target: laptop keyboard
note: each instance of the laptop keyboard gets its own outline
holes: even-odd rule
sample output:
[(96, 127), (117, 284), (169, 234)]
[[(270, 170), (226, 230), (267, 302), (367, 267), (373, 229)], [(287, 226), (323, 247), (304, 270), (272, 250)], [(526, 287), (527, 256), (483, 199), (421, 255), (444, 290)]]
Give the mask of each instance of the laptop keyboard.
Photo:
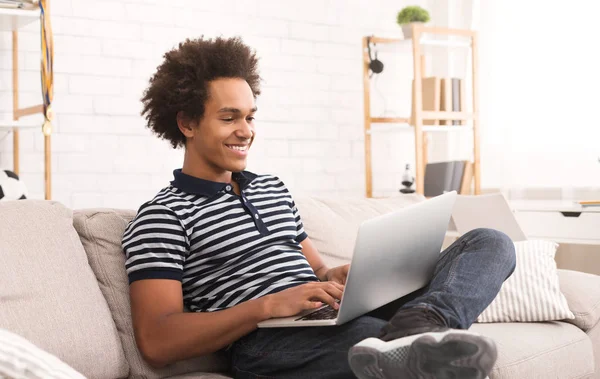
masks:
[(304, 316), (297, 319), (294, 321), (311, 320), (328, 320), (337, 318), (338, 310), (334, 309), (330, 306), (326, 306), (316, 311)]

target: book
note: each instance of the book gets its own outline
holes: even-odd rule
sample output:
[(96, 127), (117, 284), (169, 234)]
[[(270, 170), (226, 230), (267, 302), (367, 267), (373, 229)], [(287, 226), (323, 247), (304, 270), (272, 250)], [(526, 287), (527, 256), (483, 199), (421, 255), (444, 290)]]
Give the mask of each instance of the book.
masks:
[(578, 201), (577, 203), (585, 207), (592, 206), (600, 206), (600, 200), (590, 200), (588, 201)]
[[(453, 109), (452, 104), (453, 100), (452, 91), (452, 78), (441, 78), (441, 86), (440, 91), (441, 95), (440, 98), (440, 111), (452, 111)], [(451, 125), (453, 121), (449, 120), (440, 120), (440, 125)]]
[[(440, 78), (436, 77), (426, 77), (422, 79), (422, 110), (427, 111), (440, 111)], [(415, 125), (414, 118), (415, 103), (414, 100), (415, 91), (414, 84), (414, 79), (413, 81), (413, 96), (412, 111), (410, 123), (411, 125)], [(439, 125), (440, 120), (424, 120), (422, 125)]]
[[(452, 112), (459, 112), (462, 110), (461, 103), (461, 90), (460, 88), (462, 80), (458, 78), (451, 78), (452, 88)], [(457, 125), (461, 124), (461, 120), (452, 120), (452, 125)]]
[[(464, 80), (457, 78), (440, 78), (441, 85), (440, 88), (440, 111), (459, 112), (464, 111), (465, 89)], [(465, 124), (465, 120), (440, 120), (440, 125), (461, 125)]]
[[(466, 90), (465, 85), (465, 80), (461, 79), (459, 79), (459, 111), (464, 112), (468, 111), (467, 110)], [(466, 125), (466, 120), (459, 120), (459, 124), (462, 125)]]

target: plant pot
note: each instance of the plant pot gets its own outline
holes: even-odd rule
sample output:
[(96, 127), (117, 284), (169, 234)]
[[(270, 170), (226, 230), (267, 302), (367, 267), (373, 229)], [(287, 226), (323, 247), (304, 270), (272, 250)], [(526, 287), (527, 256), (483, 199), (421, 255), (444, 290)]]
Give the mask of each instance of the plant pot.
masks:
[(412, 38), (412, 26), (415, 25), (423, 25), (423, 22), (414, 22), (406, 24), (401, 25), (401, 26), (403, 33), (405, 39), (409, 39)]

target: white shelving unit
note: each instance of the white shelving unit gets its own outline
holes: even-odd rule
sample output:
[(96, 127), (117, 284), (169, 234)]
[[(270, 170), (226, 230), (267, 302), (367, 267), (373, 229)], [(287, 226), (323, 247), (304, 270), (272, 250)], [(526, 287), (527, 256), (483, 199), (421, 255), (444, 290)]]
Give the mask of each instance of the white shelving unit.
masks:
[(19, 129), (34, 129), (41, 128), (41, 123), (15, 121), (11, 120), (0, 120), (0, 131), (11, 131), (16, 128)]
[[(414, 130), (416, 162), (416, 192), (424, 194), (424, 174), (428, 147), (426, 133), (472, 131), (473, 137), (473, 162), (468, 162), (468, 174), (463, 182), (470, 193), (472, 185), (474, 194), (480, 194), (480, 148), (479, 144), (478, 85), (477, 32), (469, 30), (429, 27), (419, 25), (412, 25), (412, 38), (403, 39), (378, 37), (374, 36), (363, 37), (363, 74), (364, 104), (365, 162), (366, 197), (373, 197), (372, 151), (371, 137), (374, 133), (400, 130), (405, 131)], [(370, 107), (370, 85), (369, 66), (370, 58), (368, 52), (369, 43), (391, 46), (410, 44), (412, 50), (414, 87), (413, 98), (413, 117), (372, 117)], [(425, 59), (423, 53), (426, 46), (467, 49), (471, 56), (472, 88), (472, 111), (432, 111), (424, 110), (422, 106), (422, 80), (425, 76)], [(471, 125), (424, 125), (424, 120), (451, 120), (470, 121)]]
[[(36, 22), (40, 23), (40, 8), (24, 9), (4, 8), (0, 7), (0, 33), (12, 33), (12, 66), (13, 102), (12, 106), (13, 112), (13, 116), (12, 120), (0, 119), (0, 131), (5, 132), (12, 132), (13, 138), (13, 171), (18, 174), (20, 169), (20, 165), (19, 134), (21, 130), (28, 130), (37, 129), (41, 132), (43, 131), (42, 122), (37, 122), (28, 120), (22, 121), (22, 117), (38, 114), (43, 114), (44, 110), (43, 104), (27, 107), (20, 107), (19, 100), (19, 61), (18, 57), (19, 45), (18, 33), (20, 29), (28, 25)], [(49, 200), (51, 197), (51, 130), (49, 127), (44, 134), (45, 199)]]
[(39, 9), (34, 9), (30, 10), (26, 9), (20, 9), (4, 8), (0, 7), (0, 31), (9, 32), (17, 30), (25, 26), (34, 22), (39, 22), (40, 13)]

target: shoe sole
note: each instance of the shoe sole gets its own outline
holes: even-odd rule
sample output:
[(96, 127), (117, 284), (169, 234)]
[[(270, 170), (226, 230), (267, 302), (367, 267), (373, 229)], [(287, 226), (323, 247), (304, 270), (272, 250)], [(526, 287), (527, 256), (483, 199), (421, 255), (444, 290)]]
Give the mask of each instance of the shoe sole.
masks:
[(375, 338), (369, 338), (351, 348), (349, 352), (349, 362), (352, 369), (359, 379), (484, 379), (491, 370), (497, 358), (497, 352), (494, 342), (489, 338), (468, 332), (459, 332), (455, 330), (441, 333), (428, 333), (421, 335), (407, 337), (389, 342), (385, 342)]

